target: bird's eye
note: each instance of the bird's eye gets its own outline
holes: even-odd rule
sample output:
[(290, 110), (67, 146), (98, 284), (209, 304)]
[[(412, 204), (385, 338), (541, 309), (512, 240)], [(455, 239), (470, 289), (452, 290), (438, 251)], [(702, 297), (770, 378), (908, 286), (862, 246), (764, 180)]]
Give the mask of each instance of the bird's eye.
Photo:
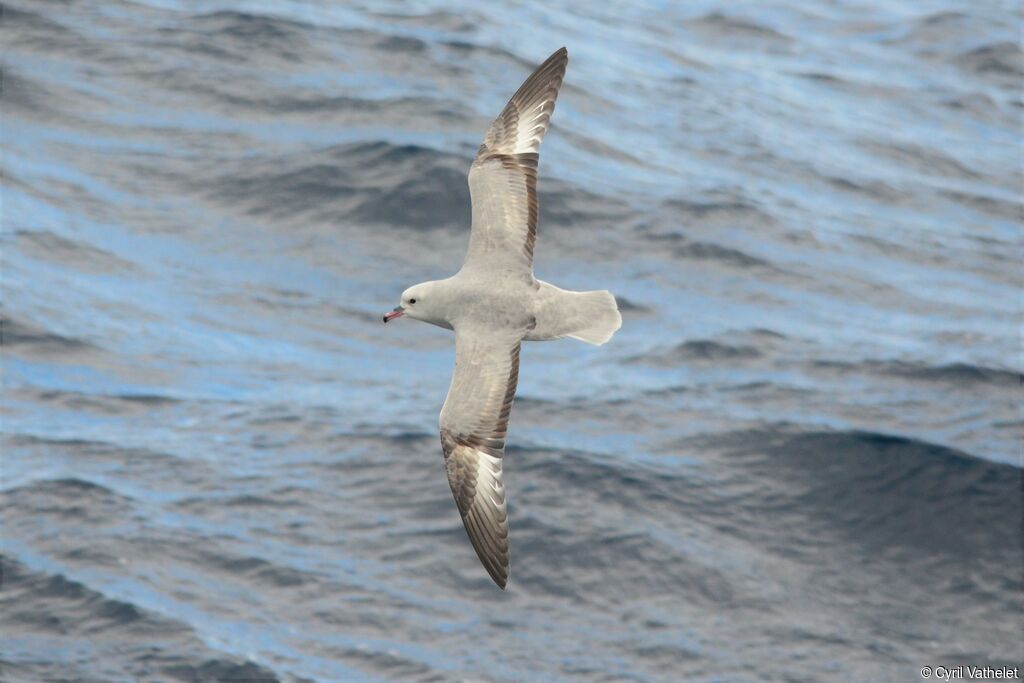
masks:
[(410, 300), (409, 298), (409, 304), (414, 304), (416, 303), (416, 299), (415, 298), (411, 298)]

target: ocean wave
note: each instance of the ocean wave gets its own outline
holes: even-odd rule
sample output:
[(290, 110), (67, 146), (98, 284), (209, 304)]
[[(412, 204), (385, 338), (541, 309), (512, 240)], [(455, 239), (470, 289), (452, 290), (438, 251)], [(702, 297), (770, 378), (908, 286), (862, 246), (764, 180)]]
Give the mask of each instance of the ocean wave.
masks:
[(940, 382), (961, 385), (987, 385), (1013, 389), (1019, 388), (1024, 380), (1024, 375), (1010, 370), (999, 369), (968, 363), (954, 363), (935, 365), (919, 362), (892, 360), (869, 360), (853, 363), (842, 361), (822, 361), (813, 362), (813, 367), (826, 370), (853, 373), (864, 372), (889, 377), (896, 377), (929, 382)]
[(1019, 79), (1024, 73), (1024, 52), (1018, 43), (1006, 41), (982, 45), (958, 55), (955, 60), (958, 65), (967, 70), (978, 75), (999, 78)]
[(649, 235), (648, 239), (654, 243), (664, 245), (668, 248), (671, 255), (680, 258), (714, 262), (724, 265), (742, 269), (759, 268), (777, 270), (771, 263), (765, 260), (748, 254), (738, 249), (721, 245), (716, 243), (694, 240), (679, 232)]
[(691, 201), (677, 199), (669, 200), (663, 204), (669, 214), (677, 217), (684, 222), (685, 227), (699, 228), (745, 227), (757, 229), (778, 224), (774, 217), (751, 203), (733, 198), (724, 198), (717, 200)]
[(137, 266), (107, 251), (88, 244), (46, 231), (18, 230), (14, 232), (15, 243), (22, 252), (34, 258), (60, 264), (79, 271), (88, 273), (117, 274), (138, 274)]
[(863, 140), (860, 144), (866, 150), (885, 157), (925, 174), (956, 178), (975, 179), (981, 177), (978, 172), (970, 168), (963, 162), (952, 157), (945, 152), (917, 145), (901, 144)]
[(5, 316), (0, 323), (0, 345), (18, 354), (25, 353), (31, 354), (68, 356), (91, 352), (98, 349), (92, 343), (76, 338), (62, 335), (48, 330), (42, 327)]
[(284, 61), (301, 61), (308, 55), (311, 48), (307, 36), (317, 28), (313, 25), (276, 16), (226, 10), (190, 16), (178, 21), (176, 25), (159, 27), (154, 34), (154, 46), (164, 50), (182, 50), (193, 54), (236, 62), (244, 62), (256, 52), (260, 59), (274, 58)]
[[(261, 666), (214, 652), (201, 645), (187, 626), (144, 609), (132, 603), (112, 598), (62, 574), (35, 571), (7, 555), (0, 555), (5, 587), (0, 597), (0, 620), (6, 632), (23, 639), (36, 635), (44, 637), (51, 643), (67, 645), (52, 647), (46, 660), (23, 659), (24, 655), (13, 649), (5, 658), (38, 680), (62, 679), (70, 669), (83, 679), (114, 680), (127, 675), (140, 680), (161, 676), (191, 680), (241, 680), (273, 682), (279, 680), (275, 673)], [(86, 651), (71, 644), (84, 641), (91, 643)]]
[(1021, 511), (1019, 494), (1020, 472), (1016, 467), (994, 463), (951, 448), (916, 439), (874, 432), (852, 431), (796, 432), (780, 430), (734, 433), (730, 452), (745, 456), (739, 461), (752, 474), (772, 482), (762, 493), (743, 503), (749, 515), (778, 514), (799, 516), (844, 538), (875, 550), (887, 547), (922, 553), (951, 561), (964, 561), (972, 557), (1011, 563), (1021, 548), (1013, 543)]
[(131, 498), (119, 494), (100, 484), (81, 478), (39, 479), (0, 492), (0, 505), (5, 511), (5, 517), (12, 528), (22, 528), (30, 517), (50, 519), (52, 524), (62, 524), (70, 527), (98, 529), (104, 526), (114, 524), (130, 515), (135, 507)]
[(726, 38), (734, 41), (751, 40), (761, 40), (785, 44), (792, 42), (792, 38), (772, 28), (745, 17), (727, 15), (717, 12), (714, 12), (686, 21), (686, 26), (703, 37), (710, 38)]
[(625, 362), (645, 364), (661, 367), (671, 367), (696, 362), (734, 362), (759, 358), (764, 354), (754, 346), (744, 345), (733, 345), (711, 340), (688, 340), (667, 351), (632, 357)]
[[(956, 202), (996, 217), (1019, 222), (1024, 222), (1024, 203), (1019, 198), (1014, 201), (982, 194), (952, 190), (942, 190), (941, 194)], [(980, 106), (989, 107), (990, 103), (982, 102)]]
[(383, 224), (425, 230), (469, 224), (469, 192), (466, 176), (468, 160), (417, 145), (393, 145), (382, 141), (336, 146), (302, 155), (268, 160), (261, 163), (249, 162), (237, 168), (237, 172), (220, 178), (205, 191), (211, 200), (229, 203), (253, 214), (295, 220), (313, 217), (318, 220), (373, 225)]

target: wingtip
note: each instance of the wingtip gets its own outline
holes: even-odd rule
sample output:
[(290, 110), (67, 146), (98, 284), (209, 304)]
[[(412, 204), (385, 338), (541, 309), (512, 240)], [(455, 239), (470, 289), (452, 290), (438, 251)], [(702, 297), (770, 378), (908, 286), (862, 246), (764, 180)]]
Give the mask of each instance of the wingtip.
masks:
[(502, 566), (493, 566), (484, 561), (484, 567), (491, 579), (501, 590), (505, 591), (510, 575), (510, 569), (508, 565)]
[[(508, 564), (500, 565), (493, 565), (484, 561), (483, 566), (492, 580), (501, 590), (505, 591), (510, 575), (510, 567)], [(481, 557), (482, 561), (485, 559)]]
[(551, 54), (544, 62), (543, 65), (547, 65), (556, 62), (568, 62), (568, 51), (566, 47), (562, 46)]

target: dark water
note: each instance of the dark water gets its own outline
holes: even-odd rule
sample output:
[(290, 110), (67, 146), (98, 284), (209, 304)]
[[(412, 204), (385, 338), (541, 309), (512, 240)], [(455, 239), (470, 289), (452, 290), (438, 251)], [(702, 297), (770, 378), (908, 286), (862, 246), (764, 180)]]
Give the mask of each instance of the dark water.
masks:
[[(922, 665), (1014, 665), (1024, 659), (1021, 446), (1021, 11), (1017, 3), (945, 1), (629, 4), (386, 3), (344, 8), (296, 0), (232, 3), (6, 2), (3, 12), (3, 413), (1, 651), (2, 680), (559, 681), (916, 681)], [(495, 590), (467, 542), (446, 482), (435, 428), (453, 364), (451, 336), (427, 325), (378, 322), (406, 285), (452, 273), (462, 260), (469, 213), (465, 171), (488, 123), (534, 65), (564, 43), (572, 60), (543, 156), (537, 275), (570, 289), (609, 288), (619, 296), (626, 323), (610, 345), (596, 349), (567, 341), (525, 347), (506, 467), (514, 547), (510, 591)]]

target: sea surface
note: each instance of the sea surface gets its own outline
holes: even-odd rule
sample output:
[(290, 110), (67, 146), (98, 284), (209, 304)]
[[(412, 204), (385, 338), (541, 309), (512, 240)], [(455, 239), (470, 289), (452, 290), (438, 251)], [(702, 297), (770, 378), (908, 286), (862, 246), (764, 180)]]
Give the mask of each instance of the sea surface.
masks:
[[(2, 453), (0, 463), (0, 677), (4, 681), (360, 681), (907, 682), (925, 666), (1020, 665), (1024, 657), (1024, 551), (1022, 547), (1022, 95), (1021, 4), (995, 1), (540, 2), (9, 1), (2, 8)], [(407, 285), (452, 274), (461, 264), (470, 222), (466, 170), (490, 121), (536, 64), (565, 44), (571, 61), (542, 157), (536, 275), (565, 288), (613, 290), (625, 317), (621, 331), (603, 348), (565, 341), (525, 345), (505, 464), (512, 534), (512, 576), (507, 593), (494, 587), (467, 541), (445, 477), (436, 426), (454, 359), (450, 332), (410, 321), (380, 322)]]

